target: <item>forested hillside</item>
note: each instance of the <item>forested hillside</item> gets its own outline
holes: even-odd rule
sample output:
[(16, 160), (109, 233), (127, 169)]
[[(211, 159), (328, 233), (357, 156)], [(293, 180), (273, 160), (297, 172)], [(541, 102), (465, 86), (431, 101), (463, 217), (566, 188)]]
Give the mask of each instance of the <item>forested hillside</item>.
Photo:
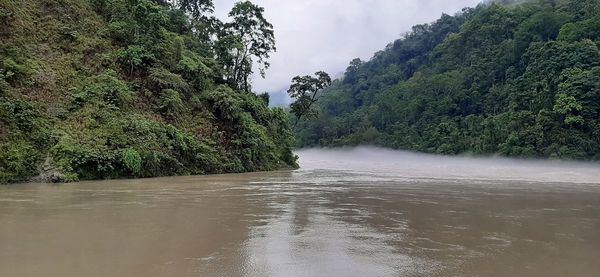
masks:
[(480, 154), (499, 154), (509, 156), (579, 159), (600, 159), (600, 0), (543, 0), (539, 1), (521, 1), (517, 4), (489, 3), (466, 9), (454, 16), (444, 15), (436, 22), (413, 27), (412, 32), (390, 44), (367, 62), (356, 60), (352, 61), (343, 78), (334, 82), (324, 93), (319, 102), (319, 116), (315, 119), (301, 122), (297, 129), (300, 146), (331, 146), (369, 144), (434, 153), (453, 154), (463, 153)]
[[(136, 177), (254, 171), (297, 166), (292, 152), (293, 138), (284, 110), (268, 108), (268, 95), (258, 96), (252, 93), (248, 79), (253, 72), (268, 66), (267, 59), (275, 47), (272, 25), (263, 17), (263, 9), (246, 1), (237, 3), (231, 12), (229, 22), (221, 22), (210, 15), (213, 9), (212, 0), (0, 0), (0, 182), (26, 181), (32, 178), (43, 181), (64, 181), (124, 177)], [(261, 68), (253, 69), (252, 64), (259, 64)]]

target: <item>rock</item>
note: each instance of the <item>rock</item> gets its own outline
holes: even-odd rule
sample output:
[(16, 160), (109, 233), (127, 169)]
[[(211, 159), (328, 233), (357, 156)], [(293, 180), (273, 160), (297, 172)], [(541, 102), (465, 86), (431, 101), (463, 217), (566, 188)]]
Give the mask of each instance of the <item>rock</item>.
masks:
[(53, 165), (53, 161), (51, 157), (47, 156), (43, 164), (40, 168), (40, 174), (32, 179), (31, 182), (46, 183), (59, 183), (66, 182), (67, 178), (65, 174), (57, 167)]

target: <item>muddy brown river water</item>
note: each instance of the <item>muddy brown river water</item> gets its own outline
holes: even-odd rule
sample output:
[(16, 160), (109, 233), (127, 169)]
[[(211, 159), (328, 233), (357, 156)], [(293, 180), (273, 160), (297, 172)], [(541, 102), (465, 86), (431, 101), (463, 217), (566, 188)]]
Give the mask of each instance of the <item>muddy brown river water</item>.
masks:
[(600, 164), (435, 157), (371, 148), (341, 150), (308, 150), (299, 152), (302, 170), (230, 175), (88, 182), (60, 185), (25, 184), (0, 187), (0, 276), (337, 276), (600, 276)]

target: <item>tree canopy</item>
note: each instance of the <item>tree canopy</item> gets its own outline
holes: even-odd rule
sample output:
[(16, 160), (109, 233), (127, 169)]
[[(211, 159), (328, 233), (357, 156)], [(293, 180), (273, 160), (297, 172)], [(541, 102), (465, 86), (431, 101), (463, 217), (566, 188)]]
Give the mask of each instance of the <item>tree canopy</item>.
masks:
[(415, 26), (411, 32), (374, 55), (369, 61), (353, 60), (343, 76), (324, 91), (315, 109), (320, 113), (317, 118), (299, 123), (297, 130), (300, 146), (324, 145), (328, 146), (373, 144), (403, 149), (446, 154), (470, 153), (475, 154), (496, 154), (525, 157), (544, 157), (574, 159), (600, 159), (600, 79), (600, 29), (598, 13), (600, 1), (568, 1), (532, 0), (528, 1), (503, 1), (489, 1), (474, 8), (468, 8), (453, 16), (445, 15), (433, 23)]
[(253, 73), (253, 64), (259, 65), (258, 69), (261, 76), (265, 77), (265, 71), (270, 65), (268, 61), (270, 54), (276, 50), (273, 25), (264, 18), (264, 8), (258, 6), (248, 1), (241, 1), (236, 3), (229, 15), (233, 21), (224, 24), (220, 36), (219, 44), (221, 60), (225, 66), (225, 78), (233, 85), (248, 92), (251, 90), (250, 82), (250, 78)]
[(331, 79), (329, 75), (322, 71), (314, 73), (316, 77), (308, 76), (297, 76), (293, 78), (292, 83), (288, 91), (290, 97), (295, 100), (291, 105), (290, 108), (291, 113), (296, 117), (296, 122), (294, 125), (295, 127), (302, 118), (302, 117), (311, 115), (316, 116), (312, 107), (320, 98), (319, 93), (331, 84)]

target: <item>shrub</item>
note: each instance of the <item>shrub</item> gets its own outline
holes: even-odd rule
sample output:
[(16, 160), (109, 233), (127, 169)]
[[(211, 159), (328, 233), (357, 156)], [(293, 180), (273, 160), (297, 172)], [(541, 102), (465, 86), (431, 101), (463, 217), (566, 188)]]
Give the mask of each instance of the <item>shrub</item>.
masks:
[(50, 153), (53, 159), (60, 168), (67, 174), (74, 176), (73, 179), (82, 179), (84, 180), (113, 178), (119, 176), (120, 172), (118, 171), (120, 162), (115, 152), (107, 149), (101, 146), (95, 146), (87, 145), (77, 142), (68, 135), (64, 135), (55, 146), (51, 148)]
[(110, 26), (109, 26), (112, 38), (118, 42), (122, 43), (124, 44), (128, 42), (132, 39), (130, 34), (133, 33), (133, 27), (130, 23), (123, 21), (116, 20), (112, 22), (111, 21)]
[(239, 96), (230, 88), (226, 86), (220, 86), (215, 89), (209, 92), (202, 95), (203, 99), (208, 105), (212, 110), (213, 114), (218, 118), (229, 121), (234, 121), (239, 118), (242, 112), (241, 106), (242, 102)]
[(4, 59), (0, 65), (0, 67), (3, 71), (4, 78), (7, 82), (15, 84), (15, 83), (22, 84), (29, 82), (28, 78), (32, 75), (39, 69), (39, 65), (32, 61), (27, 59), (22, 60), (18, 59), (14, 59), (9, 57), (9, 58)]
[(0, 183), (6, 183), (11, 182), (24, 181), (34, 176), (36, 172), (37, 164), (40, 158), (40, 154), (34, 146), (26, 142), (18, 142), (4, 143), (0, 144)]
[(126, 69), (129, 75), (133, 75), (140, 70), (144, 70), (152, 64), (155, 59), (154, 55), (150, 52), (146, 50), (143, 46), (131, 45), (124, 49), (118, 52), (117, 56), (119, 61), (124, 69)]
[(47, 121), (36, 107), (29, 103), (24, 101), (11, 99), (6, 97), (0, 97), (0, 122), (2, 122), (13, 130), (13, 135), (16, 140), (29, 142), (43, 150), (48, 145), (50, 138), (48, 122)]
[(189, 86), (185, 80), (179, 75), (171, 72), (163, 68), (151, 68), (149, 71), (149, 79), (157, 88), (162, 89), (173, 89), (185, 91), (189, 90)]
[(137, 174), (141, 171), (142, 163), (142, 159), (139, 153), (134, 149), (129, 148), (131, 149), (126, 149), (121, 152), (121, 159), (126, 169), (128, 169), (131, 173), (136, 174)]
[(184, 108), (183, 100), (182, 102), (179, 92), (171, 89), (164, 89), (160, 95), (158, 107), (160, 111), (163, 115), (174, 117), (178, 115)]
[(116, 72), (110, 70), (95, 77), (90, 78), (86, 85), (80, 91), (75, 93), (74, 98), (76, 106), (80, 107), (88, 103), (94, 103), (103, 102), (110, 105), (121, 108), (128, 106), (133, 100), (135, 94), (131, 91), (126, 83), (118, 78)]

